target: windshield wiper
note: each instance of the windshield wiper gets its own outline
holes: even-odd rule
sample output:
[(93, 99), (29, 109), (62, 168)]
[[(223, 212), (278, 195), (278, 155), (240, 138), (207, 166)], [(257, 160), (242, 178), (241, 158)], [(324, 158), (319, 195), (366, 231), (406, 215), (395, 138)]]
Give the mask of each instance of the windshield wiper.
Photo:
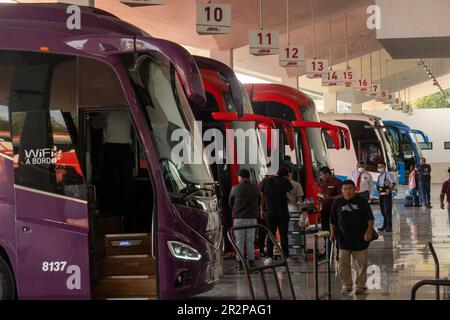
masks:
[(183, 201), (191, 198), (197, 195), (199, 192), (204, 191), (210, 192), (212, 196), (214, 193), (214, 189), (202, 187), (203, 188), (196, 188), (191, 190), (184, 194), (172, 194), (172, 196), (178, 200)]

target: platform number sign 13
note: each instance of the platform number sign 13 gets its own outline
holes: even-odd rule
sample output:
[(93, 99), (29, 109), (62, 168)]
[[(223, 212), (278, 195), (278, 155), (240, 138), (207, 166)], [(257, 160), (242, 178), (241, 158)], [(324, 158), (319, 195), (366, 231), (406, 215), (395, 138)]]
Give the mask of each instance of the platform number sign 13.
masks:
[(308, 78), (319, 78), (324, 74), (328, 74), (329, 68), (329, 64), (327, 59), (306, 59), (305, 63), (306, 67), (306, 74)]
[(257, 56), (264, 55), (271, 55), (279, 53), (279, 32), (275, 30), (264, 30), (256, 29), (254, 30), (249, 30), (249, 38), (250, 54)]
[(197, 3), (196, 20), (196, 29), (197, 33), (201, 35), (216, 34), (227, 34), (231, 33), (231, 7), (229, 4), (209, 3)]
[(305, 62), (304, 57), (304, 47), (300, 45), (288, 45), (290, 46), (285, 46), (280, 49), (279, 56), (279, 65), (283, 67), (296, 67), (304, 63)]

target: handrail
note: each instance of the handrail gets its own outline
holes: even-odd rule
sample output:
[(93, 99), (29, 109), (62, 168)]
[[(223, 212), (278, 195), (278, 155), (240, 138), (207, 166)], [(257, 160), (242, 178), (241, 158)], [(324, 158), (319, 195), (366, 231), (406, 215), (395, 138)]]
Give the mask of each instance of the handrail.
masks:
[[(263, 225), (259, 224), (252, 225), (235, 227), (230, 228), (227, 233), (228, 238), (233, 247), (243, 264), (249, 286), (250, 293), (253, 300), (255, 300), (255, 294), (251, 278), (249, 273), (255, 272), (259, 272), (262, 280), (266, 299), (269, 300), (269, 295), (264, 275), (264, 269), (272, 269), (275, 280), (277, 287), (277, 291), (280, 299), (282, 300), (283, 298), (280, 285), (276, 271), (276, 267), (284, 266), (286, 270), (288, 278), (291, 293), (293, 300), (296, 300), (295, 292), (293, 286), (288, 264), (287, 259), (281, 247), (276, 240), (272, 233), (268, 228)], [(249, 266), (242, 252), (238, 249), (237, 245), (233, 239), (233, 231), (238, 230), (253, 229), (262, 228), (268, 237), (268, 241), (272, 241), (280, 253), (282, 259), (282, 263), (272, 263), (271, 265), (267, 265), (263, 267), (255, 267), (253, 268)]]
[(416, 298), (416, 296), (417, 290), (423, 286), (427, 285), (436, 286), (450, 286), (450, 280), (446, 280), (440, 279), (436, 280), (426, 279), (427, 280), (422, 280), (416, 283), (413, 287), (411, 291), (411, 300), (415, 300)]

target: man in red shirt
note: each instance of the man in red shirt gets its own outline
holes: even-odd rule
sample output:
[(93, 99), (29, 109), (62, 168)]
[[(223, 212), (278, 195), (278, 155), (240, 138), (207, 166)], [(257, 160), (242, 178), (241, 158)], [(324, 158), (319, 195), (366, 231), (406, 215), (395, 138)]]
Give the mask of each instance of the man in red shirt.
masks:
[(331, 171), (329, 167), (322, 167), (320, 170), (320, 180), (321, 178), (320, 187), (320, 192), (319, 196), (321, 200), (321, 225), (323, 231), (330, 231), (330, 218), (331, 210), (333, 202), (337, 197), (341, 195), (341, 181), (334, 176)]
[(449, 220), (449, 224), (450, 222), (450, 167), (448, 170), (449, 175), (449, 179), (443, 183), (443, 184), (440, 196), (441, 208), (442, 209), (444, 209), (444, 201), (445, 195), (447, 198), (447, 205)]

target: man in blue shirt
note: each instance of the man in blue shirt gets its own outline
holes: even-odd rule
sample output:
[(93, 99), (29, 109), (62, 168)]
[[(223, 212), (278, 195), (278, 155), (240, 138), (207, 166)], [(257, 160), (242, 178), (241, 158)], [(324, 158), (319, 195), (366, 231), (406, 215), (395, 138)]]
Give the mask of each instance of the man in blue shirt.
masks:
[(426, 163), (426, 160), (423, 156), (420, 160), (420, 164), (418, 170), (418, 181), (420, 198), (421, 204), (428, 208), (432, 208), (431, 203), (430, 197), (431, 171), (431, 167), (430, 165)]
[(378, 170), (380, 174), (377, 181), (379, 196), (380, 209), (383, 217), (383, 226), (380, 228), (378, 228), (379, 231), (392, 232), (392, 189), (396, 188), (396, 183), (393, 178), (391, 174), (386, 170), (386, 163), (381, 161), (378, 165)]

